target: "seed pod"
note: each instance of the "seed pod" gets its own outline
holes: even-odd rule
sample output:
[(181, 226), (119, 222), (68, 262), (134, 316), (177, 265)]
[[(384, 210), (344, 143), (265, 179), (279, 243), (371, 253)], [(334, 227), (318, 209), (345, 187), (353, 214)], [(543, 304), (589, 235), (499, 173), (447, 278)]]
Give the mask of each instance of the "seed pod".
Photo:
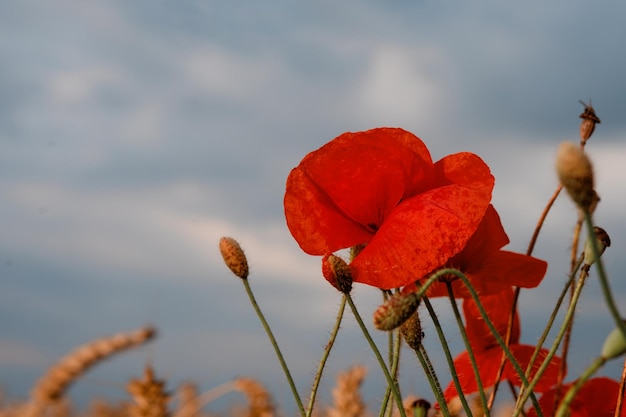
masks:
[(247, 259), (240, 245), (235, 239), (228, 237), (221, 237), (219, 244), (219, 248), (226, 265), (235, 275), (242, 279), (247, 279), (249, 272)]
[(414, 293), (398, 293), (393, 295), (382, 305), (374, 312), (373, 319), (374, 326), (379, 330), (383, 330), (385, 331), (392, 330), (403, 324), (417, 309), (420, 303), (420, 298)]
[(581, 145), (585, 146), (584, 145), (593, 133), (595, 129), (595, 125), (601, 123), (600, 119), (596, 115), (594, 109), (591, 104), (591, 99), (588, 105), (580, 99), (579, 101), (585, 108), (583, 112), (579, 117), (584, 120), (581, 121), (580, 129)]
[(352, 275), (348, 264), (341, 258), (334, 255), (327, 255), (322, 260), (322, 273), (326, 280), (338, 290), (343, 293), (346, 294), (350, 293), (352, 286)]
[(417, 350), (420, 348), (424, 334), (419, 316), (418, 309), (401, 325), (401, 332), (404, 338), (407, 343), (412, 349)]
[(592, 166), (590, 160), (581, 148), (570, 142), (562, 142), (557, 152), (556, 165), (556, 170), (560, 181), (576, 204), (586, 211), (589, 211), (596, 198), (596, 194), (594, 191), (594, 179)]

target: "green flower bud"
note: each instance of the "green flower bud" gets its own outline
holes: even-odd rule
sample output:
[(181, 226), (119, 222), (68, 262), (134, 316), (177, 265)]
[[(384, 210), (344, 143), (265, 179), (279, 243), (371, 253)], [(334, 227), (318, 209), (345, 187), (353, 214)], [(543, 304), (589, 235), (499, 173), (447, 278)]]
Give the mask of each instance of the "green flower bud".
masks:
[(626, 352), (626, 338), (619, 327), (618, 327), (612, 331), (606, 339), (602, 348), (601, 356), (606, 359), (612, 359), (620, 356)]
[(420, 299), (416, 293), (398, 293), (393, 295), (382, 305), (374, 312), (373, 320), (375, 328), (386, 331), (392, 330), (403, 324), (417, 309), (420, 303)]

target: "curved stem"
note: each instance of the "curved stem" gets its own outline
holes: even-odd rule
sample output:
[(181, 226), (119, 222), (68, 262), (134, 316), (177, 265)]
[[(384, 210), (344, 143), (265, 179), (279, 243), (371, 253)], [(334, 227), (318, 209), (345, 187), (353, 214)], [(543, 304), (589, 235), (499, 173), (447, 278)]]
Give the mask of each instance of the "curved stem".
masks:
[(433, 321), (445, 356), (450, 370), (453, 381), (461, 402), (465, 411), (468, 416), (472, 415), (470, 407), (461, 388), (460, 382), (456, 372), (453, 359), (448, 344), (437, 316), (427, 296), (423, 296), (422, 299)]
[[(452, 269), (450, 273), (455, 275), (461, 279), (475, 303), (485, 323), (496, 340), (505, 353), (508, 359), (522, 382), (524, 388), (530, 385), (524, 372), (506, 344), (489, 318), (476, 292), (468, 278), (459, 270)], [(531, 389), (528, 392), (537, 413), (538, 417), (543, 417), (542, 413), (537, 400)]]
[(575, 268), (571, 273), (556, 303), (541, 336), (538, 341), (535, 349), (529, 361), (529, 364), (526, 370), (526, 375), (529, 375), (530, 371), (534, 365), (537, 357), (542, 348), (547, 337), (556, 319), (558, 312), (569, 289), (574, 281), (575, 275), (582, 263), (583, 258), (581, 256)]
[(578, 392), (582, 387), (589, 379), (595, 373), (606, 363), (607, 359), (600, 356), (586, 369), (573, 386), (570, 387), (558, 409), (555, 417), (562, 417), (566, 416), (568, 412), (569, 406), (575, 397)]
[(306, 415), (303, 405), (288, 367), (280, 350), (277, 342), (266, 320), (257, 303), (249, 283), (248, 279), (241, 279), (252, 304), (268, 336), (275, 351), (288, 382), (295, 400), (299, 409), (301, 416), (305, 417)]
[(596, 267), (605, 299), (610, 312), (616, 324), (620, 329), (625, 338), (626, 336), (626, 324), (622, 319), (614, 300), (612, 294), (608, 280), (598, 246), (597, 240), (595, 236), (593, 221), (590, 213), (586, 211), (584, 214), (588, 230), (588, 239), (590, 240), (592, 249), (596, 260)]
[(567, 328), (574, 314), (577, 303), (584, 285), (586, 275), (581, 275), (578, 281), (570, 304), (564, 318), (563, 322), (552, 346), (530, 384), (524, 387), (520, 393), (516, 406), (516, 412), (513, 417), (516, 417), (521, 411), (525, 402), (547, 368), (551, 360), (554, 356), (563, 338)]
[(346, 301), (346, 296), (344, 295), (341, 302), (334, 327), (328, 342), (326, 345), (315, 376), (308, 405), (306, 412), (306, 417), (310, 417), (312, 414), (317, 392), (326, 363), (339, 331), (345, 309)]
[(477, 385), (483, 409), (486, 417), (490, 417), (490, 411), (487, 405), (488, 405), (482, 381), (473, 350), (469, 342), (462, 318), (455, 299), (451, 282), (446, 281), (447, 288), (449, 297), (456, 320), (469, 357), (472, 368)]
[[(560, 183), (546, 205), (536, 225), (528, 247), (526, 253), (527, 257), (531, 255), (533, 251), (541, 229), (550, 210), (560, 193), (563, 187)], [(514, 317), (516, 311), (521, 288), (517, 287), (516, 286), (511, 311), (509, 317), (505, 339), (506, 345), (509, 345), (511, 336)], [(487, 407), (490, 409), (493, 407), (501, 376), (503, 372), (506, 361), (506, 356), (503, 354), (498, 370), (495, 383), (491, 392)]]
[(361, 317), (355, 304), (354, 303), (350, 294), (346, 294), (346, 298), (355, 318), (361, 329), (364, 336), (368, 342), (377, 359), (393, 393), (401, 416), (406, 417), (402, 401), (397, 382), (393, 379), (381, 354), (365, 325)]

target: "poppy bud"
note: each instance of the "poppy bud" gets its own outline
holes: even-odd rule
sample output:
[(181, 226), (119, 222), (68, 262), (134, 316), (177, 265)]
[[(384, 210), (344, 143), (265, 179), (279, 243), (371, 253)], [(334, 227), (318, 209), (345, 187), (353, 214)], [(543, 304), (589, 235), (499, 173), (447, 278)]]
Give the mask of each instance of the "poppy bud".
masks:
[(592, 165), (590, 161), (582, 149), (570, 142), (563, 142), (558, 148), (556, 162), (556, 170), (560, 181), (576, 204), (583, 209), (588, 211), (596, 199), (596, 195), (593, 188), (594, 181)]
[(352, 285), (352, 277), (350, 269), (347, 263), (341, 258), (334, 255), (327, 255), (322, 260), (322, 272), (325, 279), (339, 291), (345, 294), (351, 293)]
[(612, 331), (606, 339), (602, 348), (601, 355), (604, 359), (612, 359), (620, 356), (626, 352), (626, 339), (619, 326)]
[(417, 350), (420, 348), (422, 340), (424, 336), (418, 311), (416, 310), (401, 326), (401, 332), (404, 338), (407, 343), (412, 349)]
[[(610, 238), (607, 232), (603, 229), (599, 227), (595, 226), (594, 229), (594, 233), (597, 244), (598, 250), (598, 255), (601, 256), (607, 247), (609, 247), (611, 243)], [(588, 237), (584, 246), (584, 255), (583, 261), (584, 265), (588, 267), (592, 265), (596, 260), (593, 251), (592, 242)]]
[(593, 133), (595, 129), (595, 125), (601, 123), (600, 119), (596, 115), (594, 109), (591, 104), (591, 100), (589, 104), (587, 104), (580, 99), (579, 101), (585, 108), (583, 113), (579, 116), (582, 120), (580, 127), (581, 146), (582, 144), (583, 146)]
[(385, 331), (392, 330), (403, 324), (417, 309), (420, 303), (420, 298), (414, 293), (398, 293), (393, 295), (382, 305), (374, 312), (373, 319), (374, 326), (379, 330), (383, 330)]
[(219, 244), (219, 249), (226, 265), (235, 275), (242, 279), (247, 279), (249, 271), (247, 259), (242, 249), (239, 244), (235, 239), (228, 237), (221, 237)]

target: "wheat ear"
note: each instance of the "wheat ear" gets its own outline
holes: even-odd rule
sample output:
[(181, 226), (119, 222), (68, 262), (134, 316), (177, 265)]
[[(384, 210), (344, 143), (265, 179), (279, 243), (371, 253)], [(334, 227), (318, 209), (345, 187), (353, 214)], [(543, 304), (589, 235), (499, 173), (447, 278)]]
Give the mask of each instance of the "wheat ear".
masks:
[(117, 353), (142, 344), (155, 337), (157, 331), (152, 327), (145, 327), (135, 331), (126, 333), (118, 333), (110, 337), (95, 340), (79, 347), (72, 351), (53, 366), (38, 380), (31, 392), (31, 398), (32, 402), (43, 405), (52, 403), (60, 399), (71, 384), (95, 364)]
[(171, 396), (165, 391), (165, 381), (156, 379), (153, 371), (150, 366), (146, 366), (144, 372), (144, 379), (132, 379), (127, 385), (127, 390), (132, 397), (134, 402), (130, 407), (128, 415), (132, 417), (169, 417), (168, 404)]
[(328, 410), (327, 417), (359, 417), (365, 414), (366, 408), (361, 396), (360, 388), (367, 374), (367, 369), (363, 366), (355, 366), (339, 374), (336, 380), (336, 387), (333, 389), (332, 394), (334, 401), (334, 407)]
[(273, 417), (275, 414), (275, 408), (270, 394), (262, 384), (251, 378), (239, 378), (234, 381), (235, 388), (243, 393), (247, 398), (249, 402), (249, 410), (247, 416), (250, 417)]

